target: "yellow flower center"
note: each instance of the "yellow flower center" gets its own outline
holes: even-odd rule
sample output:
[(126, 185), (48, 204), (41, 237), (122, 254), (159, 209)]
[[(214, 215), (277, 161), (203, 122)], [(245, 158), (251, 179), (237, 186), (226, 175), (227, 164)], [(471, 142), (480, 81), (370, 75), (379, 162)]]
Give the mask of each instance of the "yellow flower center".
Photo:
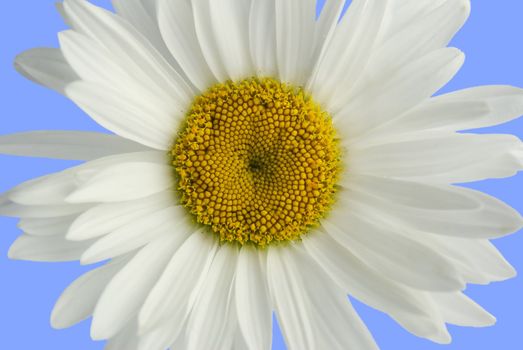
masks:
[(303, 91), (272, 79), (254, 79), (218, 84), (196, 98), (187, 116), (186, 124), (178, 138), (172, 151), (173, 163), (178, 175), (178, 185), (182, 202), (201, 224), (208, 225), (221, 241), (251, 243), (263, 247), (271, 243), (296, 240), (318, 222), (332, 204), (337, 176), (340, 169), (340, 151), (330, 116), (326, 113)]

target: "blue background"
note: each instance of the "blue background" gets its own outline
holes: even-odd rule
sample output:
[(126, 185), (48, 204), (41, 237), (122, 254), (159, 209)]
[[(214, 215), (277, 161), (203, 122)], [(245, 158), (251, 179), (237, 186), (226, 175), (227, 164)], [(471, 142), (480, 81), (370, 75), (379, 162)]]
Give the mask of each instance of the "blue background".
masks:
[[(0, 135), (25, 130), (52, 129), (102, 130), (70, 102), (58, 94), (29, 82), (15, 72), (11, 65), (16, 54), (32, 47), (57, 46), (56, 32), (66, 29), (54, 8), (54, 0), (19, 0), (2, 2), (0, 16), (0, 70), (1, 108)], [(55, 331), (49, 325), (49, 315), (55, 301), (66, 286), (88, 268), (72, 263), (51, 264), (9, 261), (6, 256), (9, 246), (20, 233), (14, 219), (0, 218), (0, 349), (13, 350), (46, 349), (58, 350), (65, 349), (103, 349), (103, 343), (92, 342), (89, 337), (89, 321), (67, 330)], [(523, 54), (523, 0), (475, 0), (473, 4), (472, 16), (452, 44), (467, 53), (466, 65), (457, 76), (443, 91), (450, 91), (476, 85), (491, 84), (507, 84), (523, 86), (522, 58)], [(498, 318), (497, 326), (484, 329), (450, 327), (454, 342), (445, 349), (474, 350), (499, 349), (506, 350), (523, 349), (522, 330), (523, 300), (523, 276), (509, 281), (484, 287), (470, 286), (466, 292)], [(444, 348), (408, 334), (386, 316), (355, 302), (358, 310), (383, 350), (427, 350)], [(68, 167), (72, 162), (0, 156), (0, 193), (27, 179)], [(523, 213), (523, 173), (510, 179), (481, 182), (471, 185), (502, 199)], [(519, 271), (523, 271), (523, 234), (518, 234), (494, 242)], [(490, 129), (489, 132), (512, 133), (523, 139), (523, 119)], [(281, 334), (275, 328), (274, 349), (285, 349)], [(108, 7), (109, 0), (99, 0), (94, 2)]]

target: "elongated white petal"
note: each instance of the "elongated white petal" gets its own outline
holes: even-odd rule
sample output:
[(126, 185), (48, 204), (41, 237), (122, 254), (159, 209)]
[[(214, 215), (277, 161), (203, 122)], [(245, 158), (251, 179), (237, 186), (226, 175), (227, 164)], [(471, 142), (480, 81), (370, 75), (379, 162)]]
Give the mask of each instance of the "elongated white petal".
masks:
[(392, 120), (377, 127), (365, 136), (365, 143), (378, 143), (383, 140), (404, 140), (410, 138), (418, 139), (426, 135), (440, 133), (440, 135), (459, 130), (458, 125), (465, 123), (472, 123), (483, 118), (490, 113), (490, 109), (487, 103), (480, 101), (442, 101), (437, 97), (429, 100), (423, 103), (404, 114)]
[(316, 340), (314, 336), (313, 320), (309, 317), (310, 313), (309, 305), (306, 304), (304, 297), (306, 292), (302, 287), (300, 283), (297, 262), (289, 257), (289, 252), (284, 249), (269, 249), (267, 263), (267, 273), (270, 291), (277, 316), (288, 346), (297, 349), (313, 349), (317, 348)]
[(334, 280), (354, 297), (370, 306), (387, 313), (406, 329), (419, 336), (443, 343), (448, 342), (450, 338), (443, 322), (438, 316), (437, 311), (433, 306), (431, 300), (427, 294), (396, 283), (366, 266), (364, 263), (347, 250), (343, 248), (325, 233), (316, 232), (303, 240), (304, 245), (307, 251), (330, 276)]
[(174, 318), (160, 326), (144, 334), (140, 335), (138, 350), (163, 350), (167, 348), (180, 349), (186, 348), (185, 346), (169, 347), (175, 340), (181, 337), (183, 338), (183, 327), (186, 321), (185, 319), (181, 319), (175, 316)]
[(251, 57), (254, 67), (255, 73), (259, 76), (276, 76), (278, 69), (276, 57), (276, 40), (275, 7), (275, 0), (251, 0), (251, 6), (249, 18), (249, 38)]
[(409, 238), (417, 240), (422, 243), (429, 244), (436, 249), (442, 254), (455, 261), (455, 266), (463, 277), (470, 283), (479, 284), (488, 284), (494, 281), (501, 281), (512, 278), (516, 276), (516, 271), (504, 258), (494, 246), (493, 244), (486, 240), (429, 235), (418, 232), (403, 231), (408, 234)]
[(462, 326), (483, 327), (492, 326), (496, 321), (495, 317), (490, 314), (464, 294), (459, 292), (455, 293), (435, 293), (431, 295), (433, 297), (445, 322), (456, 325)]
[(474, 198), (467, 195), (466, 191), (461, 191), (458, 187), (447, 185), (441, 185), (425, 184), (416, 182), (364, 175), (352, 175), (340, 184), (349, 189), (357, 189), (392, 202), (409, 207), (434, 210), (472, 210), (480, 208), (481, 203)]
[(369, 331), (352, 307), (345, 292), (330, 279), (320, 267), (304, 254), (302, 247), (297, 246), (297, 251), (293, 259), (298, 259), (300, 268), (304, 277), (302, 287), (307, 293), (307, 297), (315, 327), (315, 335), (318, 340), (319, 347), (323, 349), (378, 349)]
[(112, 202), (132, 200), (149, 196), (167, 189), (173, 185), (172, 170), (171, 166), (148, 163), (137, 163), (126, 163), (110, 167), (100, 172), (67, 197), (67, 201), (72, 203), (93, 202)]
[(39, 48), (26, 51), (16, 57), (15, 62), (15, 67), (17, 71), (32, 81), (50, 88), (64, 95), (65, 87), (72, 82), (79, 79), (77, 75), (71, 68), (64, 58), (63, 54), (59, 49), (51, 48)]
[(523, 115), (523, 89), (510, 86), (495, 85), (493, 86), (481, 86), (458, 91), (446, 94), (436, 98), (434, 102), (439, 103), (459, 102), (463, 103), (470, 102), (474, 102), (487, 103), (490, 112), (480, 119), (458, 120), (453, 124), (449, 126), (455, 130), (468, 129), (486, 127), (507, 122)]
[(52, 312), (51, 319), (51, 325), (57, 329), (62, 329), (70, 327), (82, 321), (91, 316), (101, 294), (113, 277), (124, 265), (128, 260), (128, 258), (123, 258), (109, 263), (103, 266), (86, 273), (76, 280), (65, 290), (57, 301)]
[[(237, 342), (238, 334), (238, 323), (236, 305), (234, 302), (231, 302), (230, 307), (228, 311), (228, 317), (229, 318), (225, 319), (224, 326), (223, 335), (216, 344), (217, 348), (222, 349), (233, 349)], [(244, 350), (248, 348), (244, 346)], [(231, 296), (232, 299), (235, 296)]]
[(78, 214), (93, 206), (90, 204), (75, 204), (53, 205), (48, 205), (30, 206), (17, 204), (7, 200), (4, 203), (0, 202), (0, 215), (2, 216), (26, 218), (36, 219), (49, 218), (54, 218)]
[(237, 247), (230, 245), (224, 245), (219, 248), (213, 261), (209, 269), (209, 272), (203, 284), (198, 297), (191, 312), (187, 327), (187, 335), (188, 339), (187, 350), (211, 349), (217, 341), (226, 342), (230, 336), (225, 332), (227, 328), (227, 323), (231, 310), (234, 305), (233, 299), (234, 287), (234, 276), (237, 263), (238, 250)]
[(162, 12), (157, 10), (157, 0), (111, 0), (117, 14), (124, 18), (136, 28), (148, 40), (179, 74), (183, 76), (183, 70), (168, 50), (166, 44), (162, 38), (159, 27), (157, 15), (158, 15)]
[(71, 173), (66, 171), (66, 172), (57, 173), (34, 179), (23, 183), (10, 190), (7, 195), (10, 200), (16, 203), (24, 205), (60, 205), (65, 203), (65, 199), (70, 193), (76, 189), (76, 186), (74, 177)]
[(176, 129), (175, 125), (177, 120), (184, 114), (184, 109), (173, 111), (169, 114), (172, 118), (170, 124), (162, 124), (161, 120), (166, 120), (168, 112), (162, 105), (156, 105), (143, 100), (123, 95), (116, 90), (99, 84), (84, 81), (73, 83), (67, 87), (66, 94), (72, 100), (98, 123), (103, 126), (121, 136), (152, 148), (160, 150), (167, 150), (172, 144)]
[(163, 97), (168, 101), (176, 101), (182, 110), (190, 100), (191, 91), (183, 79), (158, 52), (151, 43), (144, 38), (134, 27), (120, 17), (108, 11), (84, 1), (66, 0), (64, 4), (65, 11), (72, 22), (75, 29), (93, 38), (109, 49), (115, 55), (116, 59), (128, 71), (132, 71), (135, 76), (139, 77), (143, 84), (147, 84), (148, 90)]
[(225, 81), (229, 79), (228, 72), (225, 65), (220, 56), (220, 49), (215, 39), (215, 34), (211, 18), (210, 5), (209, 7), (210, 0), (196, 0), (191, 1), (195, 32), (203, 56), (210, 70), (218, 81)]
[[(352, 153), (349, 157), (348, 161), (353, 172), (388, 177), (402, 178), (417, 181), (441, 183), (454, 183), (481, 180), (495, 175), (504, 176), (511, 176), (523, 168), (523, 163), (518, 159), (514, 159), (516, 152), (523, 149), (523, 144), (516, 136), (508, 135), (440, 134), (441, 135), (410, 140), (383, 141), (379, 144), (371, 145), (356, 145), (351, 148)], [(501, 172), (490, 164), (499, 165), (499, 161), (506, 165)], [(513, 155), (512, 160), (508, 155)]]
[(387, 27), (380, 39), (380, 44), (388, 40), (393, 37), (404, 28), (408, 26), (420, 18), (425, 18), (427, 14), (433, 13), (437, 9), (443, 4), (448, 1), (457, 3), (459, 1), (451, 0), (391, 0), (388, 9), (388, 20)]
[(307, 85), (312, 92), (316, 100), (328, 107), (332, 105), (333, 92), (340, 94), (343, 89), (348, 95), (354, 86), (360, 75), (364, 70), (380, 32), (386, 12), (386, 2), (378, 0), (354, 0), (336, 29), (334, 35), (314, 73)]
[(131, 223), (135, 220), (139, 220), (143, 217), (172, 205), (174, 200), (173, 194), (167, 191), (145, 198), (132, 201), (102, 204), (95, 206), (81, 214), (72, 224), (66, 237), (71, 240), (82, 240), (95, 238), (113, 231), (123, 226)]
[(343, 97), (329, 103), (328, 109), (335, 112), (334, 121), (342, 134), (350, 137), (349, 142), (355, 142), (364, 135), (381, 124), (407, 111), (431, 96), (441, 88), (458, 72), (464, 61), (464, 56), (462, 52), (453, 48), (444, 48), (432, 52), (406, 65), (395, 71), (376, 76), (369, 75), (362, 78), (366, 81), (361, 83), (363, 93), (357, 93), (355, 97), (347, 98)]
[(275, 0), (275, 8), (277, 61), (278, 67), (279, 77), (282, 81), (289, 82), (299, 85), (303, 84), (310, 74), (314, 63), (312, 59), (314, 40), (314, 33), (316, 13), (316, 1), (310, 0)]
[(158, 0), (158, 21), (161, 35), (173, 57), (175, 57), (185, 73), (194, 85), (202, 91), (203, 91), (217, 81), (208, 64), (200, 48), (196, 32), (192, 6), (190, 2), (183, 0)]
[(270, 302), (265, 274), (261, 268), (259, 254), (255, 248), (244, 246), (241, 250), (238, 260), (235, 279), (235, 296), (237, 315), (240, 328), (248, 348), (253, 350), (257, 349), (264, 350), (268, 350), (271, 348), (272, 330), (272, 308)]
[(188, 234), (192, 233), (196, 229), (186, 219), (187, 214), (185, 208), (181, 207), (169, 207), (167, 208), (150, 214), (142, 219), (134, 220), (100, 239), (85, 251), (81, 259), (82, 264), (89, 264), (102, 261), (111, 258), (127, 253), (145, 245), (163, 235), (172, 235), (178, 238), (178, 246), (186, 239)]
[(470, 210), (433, 210), (421, 208), (410, 207), (357, 190), (349, 190), (347, 196), (351, 198), (344, 203), (345, 209), (353, 206), (357, 209), (368, 210), (378, 213), (383, 221), (414, 230), (448, 236), (474, 238), (490, 238), (501, 237), (518, 231), (523, 225), (523, 219), (519, 213), (506, 204), (495, 198), (474, 190), (459, 187), (455, 187), (454, 190), (472, 198), (481, 204), (479, 208)]
[(54, 218), (32, 219), (21, 219), (18, 224), (18, 227), (27, 234), (33, 236), (59, 236), (65, 237), (66, 233), (73, 222), (77, 217), (77, 215), (73, 215), (71, 216), (60, 217)]
[(168, 235), (149, 244), (136, 254), (133, 258), (110, 282), (102, 294), (94, 312), (91, 333), (92, 338), (96, 340), (107, 339), (116, 335), (133, 317), (137, 315), (139, 308), (163, 271), (166, 265), (176, 248), (176, 238)]
[(139, 340), (137, 333), (136, 321), (132, 321), (125, 328), (116, 335), (110, 339), (108, 341), (104, 349), (105, 350), (138, 350)]
[(5, 154), (20, 156), (40, 157), (73, 160), (90, 160), (115, 154), (124, 153), (135, 152), (147, 150), (147, 147), (120, 137), (115, 135), (105, 134), (92, 132), (70, 131), (32, 131), (0, 136), (0, 153)]
[[(268, 255), (269, 280), (277, 314), (289, 347), (303, 349), (377, 349), (377, 346), (363, 323), (352, 308), (348, 299), (341, 289), (337, 286), (313, 263), (306, 258), (301, 251), (286, 247), (286, 249), (271, 249)], [(309, 336), (304, 334), (307, 330), (311, 332)], [(302, 316), (297, 319), (298, 314)]]
[(509, 86), (483, 86), (450, 93), (433, 98), (429, 100), (396, 119), (379, 127), (369, 135), (366, 136), (366, 142), (376, 141), (380, 139), (401, 138), (419, 136), (421, 132), (433, 131), (446, 132), (485, 127), (503, 123), (523, 115), (523, 89)]
[[(209, 265), (212, 261), (217, 248), (214, 237), (206, 236), (206, 233), (194, 232), (183, 244), (172, 258), (158, 282), (152, 290), (144, 304), (139, 315), (139, 323), (141, 332), (144, 333), (153, 329), (162, 323), (170, 320), (174, 317), (178, 320), (182, 320), (189, 311), (189, 301), (200, 279), (206, 276)], [(179, 327), (183, 326), (180, 321)]]
[(104, 87), (108, 90), (104, 93), (109, 94), (114, 91), (125, 99), (135, 101), (135, 104), (156, 113), (145, 116), (156, 125), (162, 125), (166, 128), (171, 127), (182, 118), (179, 112), (182, 108), (171, 99), (167, 100), (150, 89), (131, 71), (126, 71), (125, 69), (110, 50), (94, 39), (84, 34), (70, 30), (59, 33), (60, 44), (65, 57), (83, 81), (90, 82)]
[(330, 0), (325, 2), (315, 26), (314, 39), (313, 60), (314, 60), (313, 64), (316, 65), (321, 61), (321, 57), (327, 50), (331, 40), (334, 35), (339, 23), (342, 11), (345, 4), (345, 0)]
[[(373, 53), (368, 64), (368, 69), (373, 71), (376, 76), (379, 72), (392, 72), (396, 69), (417, 59), (430, 52), (447, 46), (447, 45), (455, 34), (461, 27), (470, 14), (470, 0), (448, 0), (440, 1), (436, 0), (433, 8), (429, 5), (424, 6), (427, 10), (426, 13), (420, 15), (404, 25), (401, 29), (383, 42)], [(388, 30), (384, 36), (389, 34)]]
[(46, 262), (59, 262), (79, 260), (84, 251), (88, 248), (90, 242), (73, 242), (65, 240), (64, 238), (59, 236), (43, 237), (38, 237), (26, 235), (22, 235), (12, 244), (9, 250), (8, 255), (10, 259)]
[(235, 0), (223, 0), (219, 2), (210, 0), (208, 3), (212, 28), (218, 51), (229, 78), (233, 80), (245, 79), (252, 76), (255, 72), (249, 51), (249, 16), (251, 5), (251, 0), (245, 0), (241, 1)]
[[(324, 220), (322, 224), (326, 231), (338, 242), (368, 265), (397, 282), (419, 289), (433, 291), (457, 291), (465, 288), (465, 283), (454, 266), (453, 262), (429, 247), (400, 235), (390, 229), (384, 229), (373, 221), (375, 217), (371, 214), (366, 217), (355, 215), (351, 213), (344, 213), (339, 217), (334, 217), (329, 220)], [(339, 219), (343, 217), (343, 222)]]

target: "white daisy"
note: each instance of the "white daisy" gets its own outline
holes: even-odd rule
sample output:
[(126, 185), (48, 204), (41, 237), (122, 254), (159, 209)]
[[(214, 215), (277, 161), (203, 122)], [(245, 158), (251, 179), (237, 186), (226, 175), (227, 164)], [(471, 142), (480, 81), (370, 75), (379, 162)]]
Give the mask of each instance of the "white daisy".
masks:
[(221, 349), (270, 349), (273, 309), (278, 318), (289, 349), (377, 349), (376, 343), (347, 300), (347, 294), (384, 312), (413, 334), (441, 343), (451, 342), (445, 325), (488, 326), (496, 319), (462, 293), (467, 283), (484, 284), (513, 277), (515, 272), (488, 240), (516, 232), (523, 224), (520, 214), (493, 197), (452, 184), (510, 176), (523, 168), (523, 145), (512, 135), (480, 135), (458, 131), (503, 123), (523, 114), (523, 90), (507, 86), (487, 86), (431, 97), (457, 73), (465, 58), (460, 50), (445, 47), (470, 14), (468, 0), (353, 0), (347, 14), (339, 20), (344, 0), (329, 0), (316, 21), (314, 0), (113, 0), (116, 15), (82, 0), (66, 0), (58, 7), (72, 29), (59, 33), (60, 49), (34, 49), (20, 55), (15, 62), (20, 73), (67, 96), (114, 135), (85, 132), (45, 131), (1, 136), (1, 153), (81, 160), (84, 164), (18, 185), (0, 198), (0, 214), (21, 218), (19, 226), (25, 233), (11, 246), (10, 258), (38, 261), (79, 260), (85, 264), (109, 261), (79, 278), (61, 295), (51, 316), (54, 328), (68, 327), (92, 316), (92, 339), (108, 339), (108, 350)]

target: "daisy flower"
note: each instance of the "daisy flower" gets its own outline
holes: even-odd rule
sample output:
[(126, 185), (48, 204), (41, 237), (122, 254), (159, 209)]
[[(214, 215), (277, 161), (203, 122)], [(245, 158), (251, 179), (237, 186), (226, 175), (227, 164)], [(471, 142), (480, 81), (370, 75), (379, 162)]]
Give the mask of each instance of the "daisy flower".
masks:
[(63, 293), (52, 312), (52, 326), (66, 328), (92, 316), (91, 337), (96, 340), (108, 339), (107, 350), (218, 349), (270, 349), (274, 310), (289, 349), (378, 349), (375, 341), (350, 304), (347, 294), (389, 315), (410, 333), (442, 344), (451, 341), (446, 325), (491, 326), (495, 318), (462, 293), (467, 284), (486, 284), (515, 276), (515, 271), (488, 240), (510, 234), (522, 228), (523, 219), (516, 211), (493, 197), (454, 184), (510, 176), (523, 169), (523, 145), (516, 136), (466, 133), (460, 131), (503, 123), (523, 114), (523, 89), (507, 86), (484, 86), (432, 97), (457, 73), (464, 61), (463, 52), (446, 46), (470, 14), (468, 0), (353, 0), (346, 14), (341, 16), (345, 0), (328, 0), (316, 19), (316, 0), (113, 0), (116, 14), (82, 0), (66, 0), (57, 6), (71, 29), (59, 33), (60, 48), (33, 49), (16, 57), (16, 68), (28, 78), (64, 94), (112, 134), (64, 131), (28, 132), (0, 137), (0, 153), (86, 161), (77, 166), (23, 183), (0, 196), (0, 215), (19, 217), (23, 233), (9, 249), (10, 258), (35, 261), (80, 261), (84, 264), (104, 263), (74, 281)]

